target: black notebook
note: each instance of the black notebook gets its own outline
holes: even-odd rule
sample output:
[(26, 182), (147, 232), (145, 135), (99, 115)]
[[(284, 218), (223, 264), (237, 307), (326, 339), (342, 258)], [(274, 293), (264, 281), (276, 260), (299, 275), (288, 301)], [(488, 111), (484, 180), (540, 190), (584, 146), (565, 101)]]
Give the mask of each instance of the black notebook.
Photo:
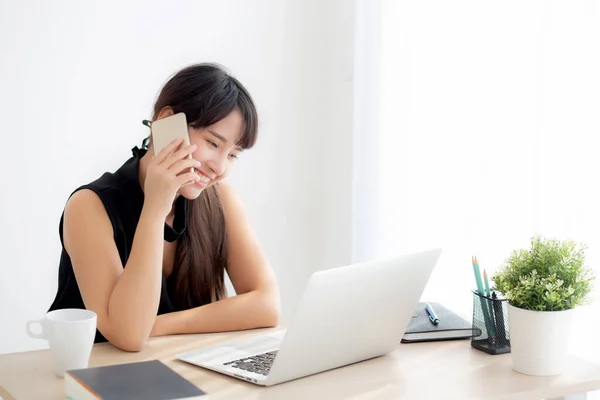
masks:
[(154, 400), (181, 399), (208, 399), (204, 392), (158, 360), (73, 370), (68, 371), (65, 375), (65, 387), (67, 399), (72, 400), (102, 399), (107, 400), (131, 400), (135, 399)]
[(436, 325), (432, 323), (425, 308), (425, 303), (419, 303), (402, 339), (400, 343), (408, 343), (434, 341), (468, 339), (480, 335), (480, 332), (472, 327), (472, 324), (454, 312), (435, 302), (429, 302), (439, 319), (439, 323)]

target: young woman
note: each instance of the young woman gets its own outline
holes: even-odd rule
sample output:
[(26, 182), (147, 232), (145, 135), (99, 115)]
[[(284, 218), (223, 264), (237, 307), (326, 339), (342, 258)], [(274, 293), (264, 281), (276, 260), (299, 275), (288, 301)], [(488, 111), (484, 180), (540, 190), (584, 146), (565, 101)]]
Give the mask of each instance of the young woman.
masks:
[[(276, 326), (279, 315), (279, 292), (273, 272), (261, 248), (236, 195), (225, 179), (244, 150), (253, 147), (257, 136), (257, 113), (251, 97), (241, 83), (217, 65), (201, 64), (187, 67), (175, 74), (164, 86), (154, 106), (153, 121), (181, 112), (187, 116), (190, 146), (184, 145), (181, 140), (174, 141), (155, 156), (150, 138), (145, 139), (141, 148), (133, 147), (133, 155), (115, 173), (106, 173), (96, 180), (75, 190), (68, 200), (60, 221), (59, 232), (62, 245), (57, 294), (49, 310), (68, 308), (86, 308), (97, 313), (96, 342), (109, 342), (125, 351), (139, 351), (149, 336), (225, 331)], [(224, 270), (228, 273), (237, 296), (225, 297)]]

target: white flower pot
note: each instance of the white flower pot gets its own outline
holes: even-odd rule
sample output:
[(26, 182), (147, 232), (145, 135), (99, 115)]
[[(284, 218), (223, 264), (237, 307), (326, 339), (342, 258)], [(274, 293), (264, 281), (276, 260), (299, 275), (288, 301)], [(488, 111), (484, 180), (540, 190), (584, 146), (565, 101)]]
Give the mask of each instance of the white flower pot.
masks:
[(566, 359), (566, 354), (572, 319), (572, 310), (547, 312), (543, 311), (530, 311), (514, 307), (508, 304), (508, 321), (513, 369), (518, 372), (529, 375), (542, 376), (558, 375), (563, 372)]

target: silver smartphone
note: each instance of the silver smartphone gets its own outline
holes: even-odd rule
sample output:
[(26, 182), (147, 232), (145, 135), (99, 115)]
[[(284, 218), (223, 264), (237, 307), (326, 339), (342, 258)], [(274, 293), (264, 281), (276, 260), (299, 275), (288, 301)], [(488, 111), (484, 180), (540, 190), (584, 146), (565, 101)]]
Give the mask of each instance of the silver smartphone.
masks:
[[(166, 146), (174, 140), (178, 138), (184, 138), (183, 146), (190, 145), (186, 115), (182, 112), (152, 122), (151, 126), (152, 144), (155, 156)], [(191, 168), (191, 172), (194, 172), (194, 168)], [(190, 153), (188, 158), (192, 158)]]
[(184, 145), (190, 145), (187, 122), (185, 114), (181, 112), (165, 118), (157, 120), (152, 122), (151, 127), (152, 140), (155, 156), (166, 146), (174, 140), (178, 138), (184, 138)]

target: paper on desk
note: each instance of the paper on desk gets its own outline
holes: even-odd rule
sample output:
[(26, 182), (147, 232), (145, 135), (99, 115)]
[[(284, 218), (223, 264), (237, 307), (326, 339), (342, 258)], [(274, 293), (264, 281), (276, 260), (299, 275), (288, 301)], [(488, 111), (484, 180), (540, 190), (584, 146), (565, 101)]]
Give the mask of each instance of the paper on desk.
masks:
[(1, 386), (0, 387), (0, 400), (16, 400), (8, 391)]

